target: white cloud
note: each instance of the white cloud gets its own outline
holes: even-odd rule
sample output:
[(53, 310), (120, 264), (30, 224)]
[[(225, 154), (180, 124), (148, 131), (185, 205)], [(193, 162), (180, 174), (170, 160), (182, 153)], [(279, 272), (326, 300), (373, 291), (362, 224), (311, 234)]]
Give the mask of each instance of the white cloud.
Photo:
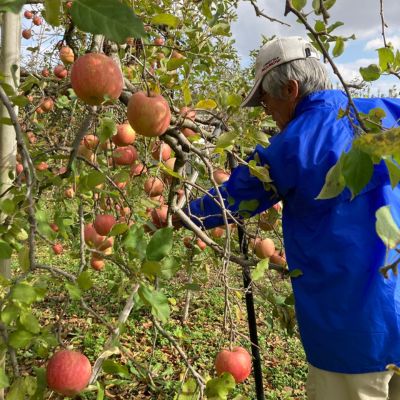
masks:
[[(376, 38), (367, 42), (364, 48), (366, 50), (375, 50), (384, 46), (383, 39), (381, 36), (380, 38)], [(386, 41), (387, 43), (391, 42), (395, 49), (396, 49), (400, 48), (400, 36), (395, 35), (397, 36), (390, 36), (386, 37)]]

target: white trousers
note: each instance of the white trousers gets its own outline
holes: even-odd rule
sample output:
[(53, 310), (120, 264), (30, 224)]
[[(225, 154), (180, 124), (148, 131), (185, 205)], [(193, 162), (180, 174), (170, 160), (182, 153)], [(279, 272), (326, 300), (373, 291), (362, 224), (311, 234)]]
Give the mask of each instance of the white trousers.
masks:
[(309, 368), (308, 376), (306, 385), (307, 397), (308, 400), (400, 400), (400, 376), (392, 371), (357, 374), (346, 374), (333, 372), (322, 370), (308, 364)]

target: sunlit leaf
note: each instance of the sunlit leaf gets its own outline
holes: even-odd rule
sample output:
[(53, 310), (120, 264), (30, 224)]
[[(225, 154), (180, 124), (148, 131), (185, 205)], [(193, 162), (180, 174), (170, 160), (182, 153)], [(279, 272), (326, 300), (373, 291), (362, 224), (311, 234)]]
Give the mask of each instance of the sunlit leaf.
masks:
[(371, 133), (362, 135), (355, 139), (353, 146), (354, 147), (368, 154), (381, 157), (386, 156), (395, 156), (400, 154), (400, 128), (393, 128), (391, 129), (377, 133)]
[(154, 16), (151, 20), (151, 24), (154, 25), (166, 25), (175, 28), (179, 25), (180, 21), (179, 18), (173, 15), (165, 13), (161, 13), (163, 14), (158, 14)]
[(381, 72), (379, 66), (375, 64), (372, 64), (365, 68), (361, 67), (360, 68), (359, 70), (362, 77), (365, 81), (374, 81), (380, 78)]
[(47, 22), (51, 25), (55, 26), (59, 26), (60, 24), (60, 18), (59, 18), (61, 10), (62, 10), (61, 6), (62, 4), (61, 0), (45, 0), (45, 18)]
[(400, 230), (393, 218), (390, 210), (390, 206), (383, 206), (376, 211), (376, 230), (379, 236), (388, 248), (392, 249), (400, 244)]
[(217, 104), (214, 100), (210, 99), (205, 99), (207, 100), (202, 100), (197, 103), (195, 107), (195, 108), (206, 109), (215, 109), (217, 106)]
[(342, 192), (345, 187), (345, 180), (343, 174), (342, 175), (341, 163), (338, 161), (335, 165), (331, 167), (326, 176), (324, 185), (321, 190), (316, 199), (329, 199), (333, 198), (337, 196)]

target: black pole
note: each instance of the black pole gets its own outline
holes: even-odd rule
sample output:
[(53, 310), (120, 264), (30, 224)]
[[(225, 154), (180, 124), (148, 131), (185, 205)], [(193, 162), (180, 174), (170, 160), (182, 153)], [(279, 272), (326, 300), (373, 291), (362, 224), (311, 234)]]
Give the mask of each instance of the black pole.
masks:
[[(248, 319), (248, 324), (251, 343), (251, 348), (253, 360), (253, 375), (255, 380), (256, 392), (256, 400), (265, 400), (263, 384), (261, 360), (258, 343), (257, 327), (252, 288), (251, 281), (251, 275), (249, 266), (243, 266), (242, 271), (245, 293), (246, 304)], [(239, 242), (241, 254), (246, 258), (248, 257), (248, 244), (242, 226), (238, 225), (238, 230)], [(228, 154), (228, 158), (231, 170), (237, 165), (236, 161), (231, 154)]]

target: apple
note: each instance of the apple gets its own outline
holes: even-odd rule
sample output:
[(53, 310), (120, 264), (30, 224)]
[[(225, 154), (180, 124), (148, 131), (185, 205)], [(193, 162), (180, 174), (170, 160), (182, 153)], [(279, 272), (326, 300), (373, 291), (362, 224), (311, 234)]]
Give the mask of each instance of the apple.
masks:
[(167, 144), (161, 141), (156, 141), (158, 142), (155, 142), (152, 148), (151, 153), (152, 157), (157, 161), (165, 161), (169, 159), (170, 159), (172, 150), (170, 146)]
[(212, 229), (211, 234), (212, 237), (216, 239), (219, 238), (221, 238), (224, 234), (225, 230), (224, 229), (220, 227), (215, 227), (217, 228)]
[(59, 230), (59, 229), (58, 225), (54, 223), (50, 223), (49, 225), (51, 229), (55, 232), (58, 232)]
[(71, 8), (73, 3), (71, 2), (73, 1), (67, 1), (66, 6), (66, 7), (70, 9)]
[(32, 19), (33, 15), (33, 13), (31, 11), (27, 10), (24, 12), (24, 17), (27, 19)]
[(219, 185), (223, 183), (229, 179), (230, 175), (230, 174), (223, 170), (218, 168), (213, 171), (213, 177), (217, 184)]
[(150, 177), (145, 181), (144, 185), (144, 189), (146, 193), (150, 196), (157, 196), (162, 194), (164, 189), (164, 184), (162, 180), (160, 178), (156, 177)]
[(173, 50), (171, 54), (171, 58), (174, 59), (181, 59), (185, 58), (182, 54), (175, 50)]
[(203, 251), (204, 251), (207, 246), (207, 244), (199, 238), (197, 238), (196, 241), (197, 246)]
[(33, 17), (33, 24), (37, 26), (40, 26), (42, 23), (42, 19), (38, 16), (37, 15)]
[(38, 115), (39, 113), (39, 115), (44, 113), (45, 112), (40, 106), (36, 108), (35, 111)]
[(265, 239), (256, 241), (254, 248), (256, 254), (259, 258), (263, 259), (271, 257), (274, 254), (275, 250), (275, 245), (272, 239), (267, 238)]
[(196, 132), (189, 128), (182, 128), (180, 129), (184, 136), (187, 138), (198, 135)]
[(47, 163), (42, 161), (43, 162), (38, 163), (35, 167), (37, 171), (44, 171), (48, 169), (48, 165)]
[(22, 37), (25, 39), (30, 39), (32, 36), (32, 31), (29, 29), (24, 29), (22, 32)]
[(45, 112), (52, 111), (54, 108), (54, 102), (50, 97), (46, 97), (48, 98), (43, 99), (42, 103), (40, 104), (40, 108)]
[(96, 136), (92, 134), (86, 134), (83, 139), (83, 143), (86, 148), (91, 150), (95, 150), (98, 145), (99, 141), (99, 138)]
[(218, 353), (215, 362), (215, 368), (218, 376), (225, 372), (229, 373), (235, 378), (236, 383), (240, 383), (246, 380), (251, 373), (252, 363), (251, 357), (247, 350), (242, 347), (234, 347), (231, 351), (224, 349)]
[(62, 46), (59, 53), (60, 60), (65, 64), (72, 64), (74, 61), (75, 57), (72, 49), (68, 46)]
[(167, 226), (168, 205), (163, 205), (158, 208), (153, 208), (151, 212), (151, 216), (153, 224), (158, 228), (161, 228)]
[(63, 246), (59, 243), (57, 243), (52, 246), (52, 247), (54, 254), (58, 255), (62, 253), (63, 251)]
[(152, 196), (151, 195), (150, 200), (156, 203), (158, 203), (158, 205), (163, 205), (165, 200), (163, 195), (159, 195), (157, 196)]
[(96, 270), (99, 271), (103, 269), (105, 265), (104, 259), (100, 256), (96, 254), (93, 254), (91, 258), (90, 263), (91, 267)]
[(71, 72), (71, 85), (78, 98), (90, 105), (99, 105), (104, 101), (106, 97), (113, 100), (118, 99), (122, 91), (124, 83), (122, 73), (120, 68), (114, 60), (104, 54), (96, 53), (88, 53), (78, 58), (73, 65)]
[(112, 254), (112, 248), (114, 244), (114, 237), (107, 237), (97, 246), (97, 250), (100, 251), (104, 252), (104, 254), (109, 255), (107, 254)]
[(121, 147), (126, 146), (133, 144), (136, 138), (136, 134), (134, 130), (129, 123), (125, 123), (123, 124), (118, 124), (117, 127), (117, 133), (111, 138), (114, 144)]
[(41, 71), (41, 75), (44, 77), (48, 77), (50, 74), (50, 73), (48, 69), (49, 68), (45, 68)]
[(95, 162), (96, 158), (96, 157), (92, 150), (91, 150), (84, 145), (84, 141), (82, 139), (82, 144), (81, 144), (78, 146), (77, 155), (92, 162)]
[(134, 146), (128, 145), (130, 146), (122, 147), (117, 147), (113, 152), (112, 156), (113, 160), (116, 165), (132, 165), (138, 158), (138, 154), (136, 149)]
[(26, 132), (27, 137), (30, 144), (35, 144), (37, 140), (36, 135), (31, 131), (27, 131), (29, 132)]
[(57, 78), (61, 79), (65, 78), (68, 74), (68, 72), (64, 65), (60, 64), (54, 68), (54, 74)]
[(16, 165), (16, 174), (17, 176), (21, 174), (22, 173), (24, 169), (22, 164), (19, 162), (17, 162)]
[(93, 247), (97, 248), (100, 244), (104, 242), (105, 238), (105, 236), (99, 235), (95, 228), (94, 228), (92, 223), (89, 223), (84, 226), (84, 238), (85, 242), (89, 247)]
[(158, 37), (156, 38), (155, 38), (153, 42), (155, 44), (153, 45), (160, 46), (164, 45), (165, 41), (166, 40), (162, 37)]
[(73, 188), (72, 187), (68, 187), (70, 188), (65, 189), (64, 194), (66, 198), (74, 198), (75, 194), (75, 192)]
[(116, 223), (116, 219), (113, 215), (105, 214), (98, 214), (95, 218), (93, 225), (97, 233), (104, 236), (108, 235), (112, 228)]
[(79, 352), (68, 350), (62, 350), (55, 353), (50, 359), (47, 365), (46, 374), (47, 385), (51, 389), (64, 396), (73, 397), (87, 387), (92, 371), (90, 362), (86, 356)]
[(187, 236), (188, 237), (184, 237), (183, 240), (184, 246), (189, 249), (193, 247), (193, 243), (192, 243), (193, 241), (191, 237)]
[(275, 250), (274, 254), (270, 257), (270, 262), (281, 266), (286, 266), (287, 264), (287, 263), (284, 251), (282, 249), (281, 251)]
[(130, 124), (137, 134), (149, 137), (154, 137), (162, 135), (168, 129), (171, 118), (171, 114), (168, 102), (160, 95), (152, 93), (149, 96), (141, 90), (131, 96), (128, 103), (127, 112), (127, 116)]
[(180, 114), (185, 118), (187, 118), (193, 121), (195, 120), (196, 115), (196, 111), (189, 107), (185, 106), (180, 109)]
[(139, 163), (134, 163), (131, 167), (130, 172), (130, 176), (134, 177), (139, 176), (146, 173), (147, 171), (147, 169), (142, 163), (138, 162)]

